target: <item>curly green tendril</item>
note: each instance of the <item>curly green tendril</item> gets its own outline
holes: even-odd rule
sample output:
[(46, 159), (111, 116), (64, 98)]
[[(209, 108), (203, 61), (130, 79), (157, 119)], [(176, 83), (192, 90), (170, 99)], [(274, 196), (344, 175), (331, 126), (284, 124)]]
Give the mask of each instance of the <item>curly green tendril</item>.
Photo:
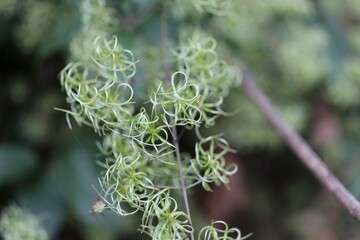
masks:
[[(99, 178), (100, 189), (96, 190), (106, 204), (106, 208), (122, 216), (141, 212), (143, 216), (140, 231), (148, 235), (153, 239), (187, 239), (194, 231), (188, 212), (180, 211), (176, 200), (173, 196), (176, 191), (200, 185), (207, 191), (211, 191), (211, 184), (228, 184), (230, 175), (236, 172), (237, 166), (225, 164), (225, 154), (231, 151), (229, 144), (219, 136), (201, 137), (200, 128), (214, 125), (217, 118), (226, 114), (221, 107), (224, 99), (231, 87), (237, 84), (237, 72), (222, 59), (216, 51), (217, 43), (214, 39), (199, 31), (184, 39), (174, 53), (177, 62), (169, 82), (164, 82), (154, 79), (156, 87), (150, 91), (148, 98), (144, 103), (135, 105), (134, 97), (137, 93), (131, 80), (135, 77), (137, 60), (131, 51), (122, 47), (117, 38), (106, 31), (117, 20), (112, 17), (112, 10), (105, 7), (105, 2), (98, 0), (84, 0), (82, 7), (83, 28), (78, 37), (73, 40), (71, 62), (60, 73), (60, 82), (67, 96), (66, 100), (70, 110), (64, 110), (70, 127), (70, 116), (80, 125), (84, 124), (93, 128), (102, 138), (97, 144), (105, 160), (98, 163), (103, 169)], [(198, 140), (195, 147), (195, 157), (179, 152), (176, 128), (184, 130), (195, 130)], [(199, 239), (232, 239), (219, 236), (234, 232), (241, 236), (239, 230), (229, 229), (224, 222), (225, 230), (219, 230), (213, 225), (221, 222), (216, 222), (200, 231)], [(226, 1), (195, 1), (205, 10), (222, 8)], [(103, 22), (98, 22), (102, 17), (106, 17)], [(84, 39), (87, 31), (90, 37)]]

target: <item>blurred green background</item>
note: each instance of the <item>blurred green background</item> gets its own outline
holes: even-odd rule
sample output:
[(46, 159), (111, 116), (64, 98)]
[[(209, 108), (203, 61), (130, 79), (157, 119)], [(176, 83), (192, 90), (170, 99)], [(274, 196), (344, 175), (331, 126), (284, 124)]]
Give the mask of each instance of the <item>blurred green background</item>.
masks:
[[(53, 108), (67, 108), (57, 75), (67, 63), (70, 41), (77, 33), (81, 25), (79, 9), (81, 1), (63, 0), (0, 0), (0, 209), (14, 203), (35, 213), (42, 222), (51, 239), (67, 240), (76, 239), (145, 239), (136, 230), (140, 222), (138, 216), (122, 218), (106, 212), (104, 216), (93, 217), (89, 213), (91, 204), (98, 198), (92, 185), (96, 185), (100, 169), (96, 164), (96, 160), (102, 160), (95, 143), (98, 136), (90, 128), (73, 126), (69, 131), (64, 114)], [(310, 1), (272, 0), (266, 1), (234, 0), (233, 11), (223, 18), (197, 13), (188, 1), (171, 1), (176, 4), (170, 17), (170, 35), (176, 36), (176, 32), (183, 24), (198, 25), (215, 36), (225, 57), (252, 72), (258, 83), (272, 99), (284, 118), (306, 138), (356, 197), (360, 198), (360, 6), (357, 0), (314, 0)], [(225, 103), (225, 108), (241, 110), (237, 115), (219, 120), (217, 125), (210, 132), (224, 132), (226, 137), (238, 151), (237, 155), (229, 156), (228, 161), (238, 163), (241, 171), (231, 179), (231, 193), (221, 188), (215, 188), (213, 193), (206, 193), (198, 189), (190, 193), (193, 200), (192, 207), (198, 219), (222, 219), (246, 233), (253, 232), (251, 239), (261, 240), (284, 239), (303, 239), (326, 240), (360, 239), (360, 226), (319, 184), (298, 161), (288, 148), (284, 145), (241, 89), (235, 89)], [(144, 76), (147, 71), (158, 72), (161, 67), (160, 55), (159, 12), (156, 8), (134, 32), (124, 27), (147, 10), (156, 1), (150, 0), (114, 0), (107, 3), (118, 11), (117, 16), (121, 21), (118, 30), (122, 44), (135, 52), (140, 60), (139, 75)], [(187, 136), (189, 141), (184, 141), (183, 149), (193, 149), (191, 136)]]

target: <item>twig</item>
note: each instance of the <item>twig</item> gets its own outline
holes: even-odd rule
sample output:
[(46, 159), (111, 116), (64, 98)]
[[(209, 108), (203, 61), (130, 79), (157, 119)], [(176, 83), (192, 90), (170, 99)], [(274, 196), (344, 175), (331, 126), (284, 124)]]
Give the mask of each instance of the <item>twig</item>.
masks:
[[(179, 168), (180, 183), (181, 193), (182, 191), (185, 207), (186, 212), (189, 218), (189, 222), (192, 227), (192, 220), (191, 215), (188, 198), (187, 193), (187, 188), (185, 184), (184, 176), (181, 161), (180, 150), (179, 145), (176, 127), (173, 127), (172, 130), (174, 136), (173, 143), (175, 147), (176, 151), (176, 156), (177, 164)], [(194, 240), (195, 240), (194, 233), (195, 232), (191, 232), (191, 239)]]
[[(188, 215), (190, 224), (192, 227), (192, 222), (191, 215), (188, 198), (187, 193), (187, 188), (185, 184), (184, 174), (182, 168), (180, 150), (178, 132), (175, 125), (171, 130), (173, 137), (173, 144), (175, 147), (177, 164), (179, 169), (180, 189), (182, 193), (185, 206), (186, 214)], [(162, 52), (163, 68), (164, 74), (163, 79), (166, 84), (170, 84), (169, 70), (167, 45), (167, 36), (168, 32), (167, 27), (167, 10), (165, 6), (162, 6), (161, 15), (161, 38)], [(195, 240), (194, 233), (195, 232), (191, 232), (190, 236), (191, 240)]]
[(330, 170), (327, 166), (305, 141), (288, 125), (283, 121), (271, 103), (269, 99), (256, 85), (248, 73), (244, 73), (243, 81), (243, 85), (247, 93), (260, 109), (270, 123), (284, 140), (296, 154), (302, 162), (315, 176), (338, 200), (348, 211), (348, 212), (360, 222), (360, 202), (350, 193)]

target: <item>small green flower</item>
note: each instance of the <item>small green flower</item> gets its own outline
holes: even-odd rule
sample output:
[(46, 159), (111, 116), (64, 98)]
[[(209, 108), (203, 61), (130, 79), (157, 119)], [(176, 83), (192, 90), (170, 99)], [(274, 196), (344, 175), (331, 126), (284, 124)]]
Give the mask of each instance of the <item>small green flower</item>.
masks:
[(144, 211), (142, 227), (142, 232), (149, 234), (154, 240), (171, 239), (178, 240), (182, 239), (186, 239), (189, 233), (193, 232), (193, 229), (189, 222), (187, 214), (181, 211), (178, 211), (178, 208), (176, 200), (170, 196), (169, 191), (165, 190), (159, 192), (147, 203)]
[(196, 156), (191, 161), (192, 166), (194, 171), (201, 181), (203, 186), (206, 191), (211, 191), (209, 184), (213, 182), (217, 185), (220, 185), (221, 183), (226, 184), (229, 182), (228, 176), (233, 175), (237, 170), (237, 166), (233, 164), (226, 166), (225, 158), (225, 154), (231, 151), (228, 142), (218, 136), (211, 136), (200, 140), (200, 142), (196, 144), (195, 151)]
[(236, 228), (229, 228), (229, 226), (223, 221), (214, 221), (208, 226), (204, 226), (206, 227), (202, 228), (199, 234), (198, 240), (242, 240), (248, 238), (251, 234), (248, 235), (243, 237), (242, 236), (241, 231)]

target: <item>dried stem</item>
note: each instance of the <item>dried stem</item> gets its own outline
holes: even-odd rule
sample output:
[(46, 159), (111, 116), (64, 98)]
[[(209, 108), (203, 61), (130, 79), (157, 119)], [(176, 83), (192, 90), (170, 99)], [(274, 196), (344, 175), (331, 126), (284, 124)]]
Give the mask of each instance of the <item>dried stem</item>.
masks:
[(256, 85), (249, 74), (245, 72), (243, 80), (243, 85), (246, 92), (259, 108), (273, 127), (296, 154), (302, 162), (315, 176), (338, 200), (348, 211), (348, 212), (360, 222), (360, 204), (356, 198), (350, 193), (330, 170), (327, 166), (305, 141), (288, 125), (283, 121), (271, 103), (269, 99)]

